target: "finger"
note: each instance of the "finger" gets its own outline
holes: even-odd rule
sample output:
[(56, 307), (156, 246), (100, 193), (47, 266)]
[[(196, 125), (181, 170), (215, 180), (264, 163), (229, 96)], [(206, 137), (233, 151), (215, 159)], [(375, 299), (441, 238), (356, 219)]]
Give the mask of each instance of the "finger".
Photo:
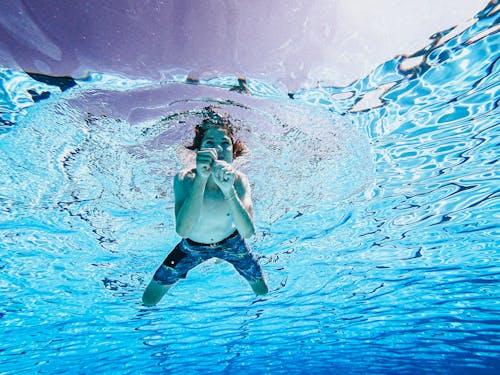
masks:
[(200, 162), (205, 162), (211, 164), (214, 160), (212, 155), (210, 154), (202, 154), (197, 156), (196, 160)]
[(233, 171), (228, 171), (226, 175), (227, 179), (227, 181), (233, 181), (234, 183), (235, 179), (235, 175)]
[(214, 162), (214, 166), (215, 166), (217, 170), (224, 170), (225, 166), (225, 163), (218, 160), (215, 160)]
[(200, 164), (205, 164), (210, 165), (212, 164), (212, 160), (209, 158), (199, 158), (198, 160), (197, 158), (197, 163)]
[(212, 158), (209, 156), (205, 155), (201, 155), (196, 158), (197, 163), (204, 163), (211, 164), (212, 162)]
[(215, 160), (214, 163), (215, 164), (220, 167), (223, 167), (224, 166), (224, 162), (219, 160)]
[(224, 173), (227, 174), (232, 174), (234, 170), (233, 169), (230, 165), (225, 165), (223, 169)]
[(199, 153), (203, 153), (205, 155), (210, 155), (210, 156), (213, 160), (217, 160), (218, 157), (217, 150), (213, 148), (204, 148), (200, 150)]
[(224, 179), (224, 168), (223, 166), (219, 166), (219, 167), (217, 171), (217, 176), (219, 180), (223, 181)]
[(214, 162), (211, 166), (212, 173), (215, 178), (218, 178), (218, 169), (219, 169), (216, 163)]
[(211, 172), (211, 168), (210, 165), (206, 164), (200, 166), (201, 170), (207, 172), (207, 173)]

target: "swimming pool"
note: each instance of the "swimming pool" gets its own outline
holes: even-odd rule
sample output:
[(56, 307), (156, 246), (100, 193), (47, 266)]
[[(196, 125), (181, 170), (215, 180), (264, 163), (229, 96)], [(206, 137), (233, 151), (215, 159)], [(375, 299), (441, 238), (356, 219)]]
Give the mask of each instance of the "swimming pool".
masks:
[[(0, 69), (1, 256), (0, 267), (1, 374), (42, 373), (373, 373), (378, 374), (493, 373), (500, 368), (498, 197), (499, 73), (498, 5), (493, 1), (468, 28), (455, 35), (450, 31), (435, 35), (434, 43), (411, 56), (391, 59), (346, 87), (321, 86), (292, 92), (263, 80), (222, 76), (186, 82), (186, 74), (173, 74), (158, 82), (94, 73), (67, 89), (37, 81), (20, 71)], [(196, 268), (155, 309), (142, 307), (140, 297), (156, 266), (178, 240), (173, 231), (172, 177), (191, 156), (184, 150), (203, 105), (216, 104), (234, 116), (252, 153), (239, 164), (252, 182), (258, 232), (251, 242), (269, 278), (271, 293), (257, 299), (229, 265), (214, 261)]]

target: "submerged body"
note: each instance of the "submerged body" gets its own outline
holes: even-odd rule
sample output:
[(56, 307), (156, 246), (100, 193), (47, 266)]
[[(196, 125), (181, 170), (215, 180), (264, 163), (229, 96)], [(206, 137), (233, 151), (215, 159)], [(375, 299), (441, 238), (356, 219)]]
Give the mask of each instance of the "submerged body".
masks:
[(267, 293), (268, 289), (263, 272), (245, 239), (253, 235), (255, 231), (253, 217), (250, 187), (246, 176), (231, 165), (234, 155), (233, 151), (234, 142), (226, 130), (218, 127), (210, 127), (203, 132), (196, 159), (196, 168), (182, 171), (176, 175), (174, 182), (176, 231), (183, 239), (167, 257), (158, 269), (143, 295), (144, 305), (155, 305), (172, 286), (181, 278), (185, 278), (190, 269), (208, 259), (215, 257), (223, 259), (231, 263), (242, 276), (246, 278), (254, 291), (258, 295)]
[[(250, 237), (255, 232), (252, 216), (252, 208), (249, 185), (245, 175), (233, 169), (229, 164), (219, 161), (214, 161), (215, 166), (221, 175), (219, 180), (211, 174), (208, 178), (201, 176), (196, 169), (181, 172), (175, 177), (174, 187), (176, 207), (176, 231), (181, 237), (190, 239), (197, 242), (208, 244), (220, 241), (226, 238), (237, 229), (246, 238)], [(222, 191), (218, 183), (228, 185), (226, 190)], [(220, 181), (224, 178), (233, 180), (231, 181)]]

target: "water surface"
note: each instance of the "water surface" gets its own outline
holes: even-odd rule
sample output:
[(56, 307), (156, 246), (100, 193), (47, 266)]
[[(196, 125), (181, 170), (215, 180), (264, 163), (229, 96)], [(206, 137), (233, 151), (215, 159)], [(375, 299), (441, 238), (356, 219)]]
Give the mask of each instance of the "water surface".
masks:
[[(347, 87), (320, 87), (289, 92), (286, 88), (247, 77), (246, 85), (227, 75), (192, 83), (179, 74), (158, 82), (94, 73), (65, 90), (35, 80), (22, 72), (0, 69), (0, 167), (0, 271), (0, 320), (3, 328), (0, 373), (216, 373), (495, 373), (500, 367), (498, 199), (499, 69), (498, 7), (492, 2), (465, 31), (453, 34), (452, 30), (434, 35), (433, 43), (412, 56), (397, 56)], [(172, 178), (181, 167), (192, 162), (192, 155), (185, 150), (202, 107), (213, 103), (232, 115), (251, 153), (237, 163), (252, 182), (258, 232), (251, 242), (268, 276), (272, 292), (257, 299), (230, 265), (211, 260), (192, 271), (156, 308), (143, 308), (139, 297), (156, 267), (179, 239), (173, 231)]]

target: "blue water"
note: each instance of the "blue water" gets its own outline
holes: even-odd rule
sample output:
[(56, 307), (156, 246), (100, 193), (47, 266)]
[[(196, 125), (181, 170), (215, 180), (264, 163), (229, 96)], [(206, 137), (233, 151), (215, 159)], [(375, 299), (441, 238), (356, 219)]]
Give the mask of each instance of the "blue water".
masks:
[[(67, 90), (35, 81), (24, 73), (0, 68), (0, 291), (0, 374), (62, 373), (150, 374), (165, 373), (213, 373), (492, 374), (500, 371), (499, 156), (500, 115), (498, 7), (492, 2), (467, 29), (454, 36), (451, 31), (436, 34), (431, 45), (412, 56), (391, 59), (347, 87), (320, 86), (289, 93), (286, 89), (248, 77), (246, 90), (240, 90), (236, 77), (217, 77), (191, 85), (181, 73), (158, 83), (94, 73)], [(251, 241), (272, 286), (268, 296), (256, 298), (230, 265), (212, 260), (195, 269), (156, 308), (144, 308), (140, 301), (142, 292), (159, 263), (178, 240), (173, 229), (172, 177), (193, 158), (182, 146), (188, 144), (201, 107), (214, 102), (234, 117), (242, 137), (253, 152), (238, 163), (252, 181), (258, 233)]]

